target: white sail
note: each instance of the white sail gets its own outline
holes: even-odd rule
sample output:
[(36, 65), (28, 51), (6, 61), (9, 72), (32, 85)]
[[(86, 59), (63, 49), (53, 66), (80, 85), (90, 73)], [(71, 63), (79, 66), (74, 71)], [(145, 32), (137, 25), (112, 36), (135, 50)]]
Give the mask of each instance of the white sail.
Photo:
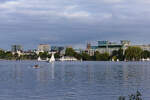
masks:
[(46, 58), (46, 61), (49, 61), (49, 58)]
[(41, 61), (40, 55), (38, 58), (38, 61)]
[(50, 62), (54, 62), (55, 60), (54, 53), (52, 53), (52, 55), (49, 61)]

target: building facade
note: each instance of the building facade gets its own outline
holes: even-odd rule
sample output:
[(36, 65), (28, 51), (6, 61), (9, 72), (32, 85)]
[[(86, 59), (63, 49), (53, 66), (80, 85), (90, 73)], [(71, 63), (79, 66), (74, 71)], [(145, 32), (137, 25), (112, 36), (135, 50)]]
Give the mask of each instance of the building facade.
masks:
[(51, 48), (51, 52), (55, 52), (60, 53), (61, 56), (66, 54), (65, 53), (66, 48), (62, 46), (52, 46)]
[(86, 51), (90, 56), (95, 55), (93, 54), (97, 51), (101, 53), (109, 53), (111, 55), (114, 50), (116, 50), (123, 49), (124, 53), (125, 51), (130, 45), (130, 41), (124, 40), (123, 40), (118, 44), (113, 42), (105, 41), (98, 41), (98, 46), (91, 46), (88, 42)]
[(40, 44), (38, 47), (38, 52), (49, 52), (50, 50), (50, 45), (48, 44)]
[(65, 47), (61, 46), (52, 46), (51, 49), (52, 52), (59, 52), (65, 49)]
[(136, 47), (140, 47), (143, 51), (147, 50), (145, 51), (150, 51), (150, 45), (133, 45)]

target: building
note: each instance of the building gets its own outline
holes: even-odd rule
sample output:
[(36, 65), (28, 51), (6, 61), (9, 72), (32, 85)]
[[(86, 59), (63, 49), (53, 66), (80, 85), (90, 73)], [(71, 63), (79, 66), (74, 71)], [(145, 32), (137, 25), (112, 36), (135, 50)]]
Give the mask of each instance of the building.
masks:
[(65, 52), (66, 48), (62, 46), (52, 46), (51, 48), (51, 52), (55, 52), (60, 54), (60, 56), (66, 55), (65, 54)]
[(64, 58), (64, 56), (62, 57), (58, 60), (63, 61), (77, 61), (78, 59), (74, 57), (65, 56)]
[(140, 47), (143, 51), (147, 50), (145, 51), (150, 51), (150, 45), (133, 45), (136, 47)]
[(60, 52), (66, 48), (62, 46), (52, 46), (51, 49), (52, 52)]
[(11, 49), (12, 52), (23, 51), (23, 47), (20, 45), (13, 45), (12, 44)]
[(105, 41), (98, 41), (98, 46), (90, 46), (92, 45), (88, 43), (87, 46), (86, 51), (90, 56), (95, 55), (93, 54), (97, 51), (101, 53), (106, 53), (106, 52), (110, 54), (113, 54), (111, 53), (115, 50), (123, 49), (125, 53), (126, 47), (127, 49), (129, 45), (130, 47), (130, 41), (124, 40), (123, 40), (118, 44), (113, 42)]
[(67, 46), (64, 48), (74, 48), (71, 46)]
[(80, 54), (85, 50), (81, 49), (74, 49), (75, 52), (79, 54)]
[(40, 44), (38, 47), (38, 52), (49, 52), (50, 50), (50, 45), (48, 44)]

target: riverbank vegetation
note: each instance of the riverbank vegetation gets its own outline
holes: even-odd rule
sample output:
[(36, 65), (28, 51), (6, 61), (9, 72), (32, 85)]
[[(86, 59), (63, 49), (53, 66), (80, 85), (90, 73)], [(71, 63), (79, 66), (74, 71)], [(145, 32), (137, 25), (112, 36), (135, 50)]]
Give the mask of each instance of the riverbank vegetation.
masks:
[[(59, 58), (63, 56), (75, 57), (76, 58), (79, 60), (90, 61), (112, 61), (110, 60), (117, 61), (141, 61), (139, 60), (150, 58), (150, 52), (145, 50), (140, 49), (142, 48), (136, 47), (128, 47), (124, 52), (123, 49), (115, 50), (111, 53), (113, 54), (105, 53), (101, 53), (97, 51), (95, 52), (94, 53), (92, 56), (88, 54), (88, 53), (84, 51), (80, 53), (74, 52), (76, 51), (72, 48), (67, 48), (64, 55), (60, 54), (60, 52), (56, 52), (54, 56), (56, 57), (54, 58)], [(47, 52), (41, 52), (38, 54), (34, 53), (36, 52), (26, 53), (22, 55), (17, 54), (19, 53), (13, 53), (9, 51), (6, 51), (0, 50), (0, 59), (13, 60), (35, 60), (39, 57), (41, 57), (43, 59), (50, 58), (51, 56), (52, 55)]]
[(24, 55), (20, 55), (20, 57), (18, 53), (13, 53), (9, 51), (6, 51), (0, 50), (0, 59), (11, 60), (21, 60), (19, 59), (27, 60), (31, 60), (39, 58), (37, 57), (39, 56), (35, 53)]

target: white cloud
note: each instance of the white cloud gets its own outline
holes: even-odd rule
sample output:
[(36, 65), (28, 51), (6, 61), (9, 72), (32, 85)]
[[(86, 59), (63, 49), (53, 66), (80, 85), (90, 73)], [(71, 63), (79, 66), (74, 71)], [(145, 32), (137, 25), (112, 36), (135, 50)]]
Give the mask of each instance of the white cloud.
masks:
[(20, 14), (31, 15), (36, 17), (37, 16), (41, 16), (39, 17), (43, 16), (43, 17), (47, 16), (51, 17), (49, 16), (54, 16), (70, 18), (80, 18), (87, 17), (89, 16), (89, 12), (83, 10), (78, 7), (78, 5), (67, 4), (67, 5), (60, 4), (57, 0), (54, 2), (52, 2), (48, 0), (19, 0), (17, 1), (8, 1), (1, 4), (0, 5), (0, 9), (4, 9), (3, 14), (5, 14), (9, 16), (13, 13), (14, 15), (15, 13)]
[(14, 8), (20, 4), (20, 2), (16, 1), (8, 1), (0, 4), (0, 8), (9, 9), (10, 9)]
[(93, 22), (97, 22), (97, 18), (100, 21), (104, 21), (109, 19), (113, 20), (114, 16), (117, 16), (114, 18), (117, 18), (127, 20), (132, 16), (132, 17), (137, 16), (135, 19), (140, 16), (141, 16), (141, 14), (150, 12), (149, 7), (147, 6), (142, 6), (141, 2), (142, 3), (146, 3), (150, 1), (144, 0), (132, 0), (134, 1), (126, 0), (93, 0), (91, 1), (87, 0), (83, 0), (81, 4), (79, 0), (69, 0), (71, 1), (59, 0), (17, 0), (15, 1), (7, 1), (3, 3), (0, 4), (1, 16), (0, 18), (5, 18), (9, 20), (11, 20), (12, 17), (20, 17), (20, 15), (32, 16), (33, 17), (46, 19), (54, 17), (53, 18), (57, 17), (61, 19), (61, 17), (64, 17), (70, 19), (68, 20), (76, 18), (77, 19), (82, 19), (86, 20), (87, 18), (87, 22), (88, 22), (90, 18)]
[(70, 6), (66, 6), (65, 9), (66, 11), (73, 10), (79, 7), (78, 5), (68, 5)]
[(91, 15), (87, 12), (81, 11), (79, 12), (75, 12), (71, 13), (65, 12), (62, 14), (60, 15), (63, 16), (64, 16), (68, 18), (84, 18), (89, 16)]
[(120, 3), (124, 1), (125, 0), (104, 0), (105, 3)]

